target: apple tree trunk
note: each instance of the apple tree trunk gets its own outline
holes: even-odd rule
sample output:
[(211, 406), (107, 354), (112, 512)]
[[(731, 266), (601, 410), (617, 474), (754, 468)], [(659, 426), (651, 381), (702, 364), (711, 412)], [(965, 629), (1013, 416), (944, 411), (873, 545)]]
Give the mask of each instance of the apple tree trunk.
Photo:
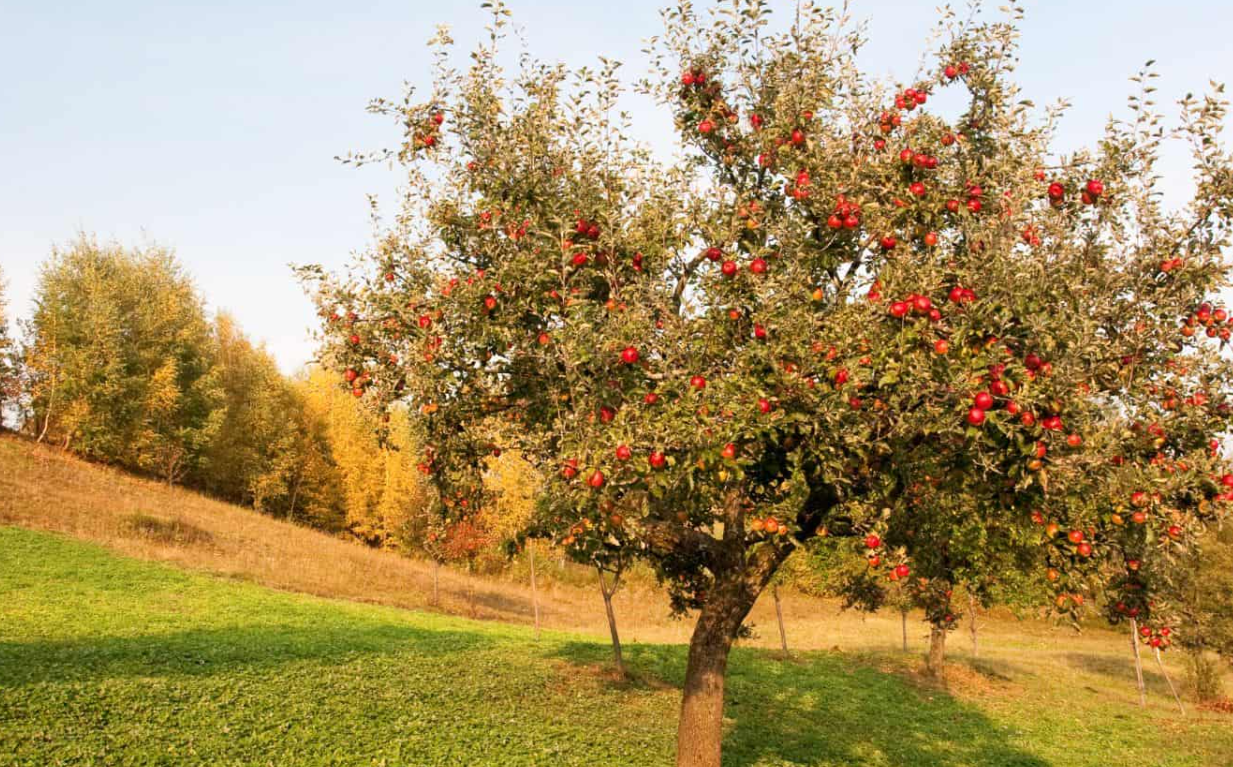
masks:
[(610, 588), (606, 580), (604, 571), (597, 568), (598, 572), (601, 591), (603, 597), (613, 650), (615, 668), (618, 675), (622, 678), (626, 677), (626, 672), (623, 662), (622, 649), (612, 600), (619, 582), (619, 575), (615, 576)]
[(534, 545), (532, 541), (527, 541), (527, 550), (530, 568), (530, 582), (532, 593), (532, 600), (534, 616), (534, 622), (535, 638), (538, 640), (540, 636), (540, 612), (537, 587), (535, 561)]
[(969, 594), (970, 630), (971, 636), (973, 657), (978, 659), (979, 653), (977, 615), (977, 602), (974, 595)]
[(777, 584), (772, 589), (780, 638), (783, 655), (787, 657), (789, 653), (783, 616), (781, 601)]
[(908, 631), (907, 626), (908, 610), (901, 610), (901, 622), (902, 644), (903, 652), (906, 653), (909, 651), (908, 642)]
[(930, 643), (927, 659), (927, 669), (930, 676), (939, 681), (945, 681), (945, 659), (946, 629), (938, 626), (931, 626)]
[(1139, 634), (1138, 630), (1137, 619), (1132, 618), (1130, 623), (1132, 639), (1132, 646), (1134, 654), (1137, 688), (1139, 696), (1140, 706), (1146, 706), (1145, 685), (1143, 674), (1139, 643)]
[(753, 598), (737, 589), (717, 589), (701, 610), (690, 642), (677, 741), (677, 767), (721, 767), (725, 678), (729, 654), (743, 621), (752, 607)]

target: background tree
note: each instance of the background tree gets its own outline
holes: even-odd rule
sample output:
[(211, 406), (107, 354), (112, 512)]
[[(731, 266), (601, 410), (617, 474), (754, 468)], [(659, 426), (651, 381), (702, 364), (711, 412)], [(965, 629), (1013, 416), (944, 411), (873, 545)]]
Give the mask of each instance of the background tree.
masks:
[(325, 417), (313, 409), (298, 382), (283, 377), (270, 353), (252, 344), (229, 314), (219, 312), (213, 324), (217, 347), (215, 375), (223, 394), (220, 423), (205, 451), (202, 468), (193, 482), (212, 493), (263, 512), (329, 530), (342, 530), (344, 517), (340, 475), (334, 463)]
[[(678, 765), (719, 765), (726, 659), (752, 605), (789, 554), (824, 533), (877, 551), (887, 539), (902, 550), (872, 568), (910, 566), (932, 536), (909, 534), (942, 513), (961, 528), (977, 518), (1014, 541), (1032, 536), (1058, 571), (1059, 609), (1072, 611), (1104, 582), (1102, 564), (1123, 551), (1107, 500), (1142, 491), (1152, 498), (1151, 531), (1174, 524), (1193, 530), (1222, 510), (1207, 441), (1228, 424), (1228, 412), (1204, 407), (1166, 425), (1166, 459), (1186, 467), (1171, 474), (1120, 449), (1117, 427), (1157, 408), (1152, 386), (1204, 392), (1212, 406), (1227, 405), (1230, 371), (1215, 345), (1185, 337), (1179, 322), (1223, 283), (1233, 175), (1217, 140), (1225, 106), (1215, 98), (1183, 105), (1182, 136), (1193, 140), (1200, 194), (1183, 212), (1161, 211), (1152, 166), (1161, 138), (1149, 104), (1132, 123), (1112, 123), (1097, 149), (1059, 158), (1049, 153), (1053, 112), (1039, 125), (1012, 82), (1016, 19), (964, 25), (947, 18), (935, 68), (893, 89), (868, 81), (854, 64), (861, 37), (825, 11), (804, 5), (786, 27), (773, 28), (765, 2), (737, 0), (701, 18), (688, 3), (665, 11), (667, 31), (651, 45), (655, 76), (644, 87), (672, 109), (686, 149), (683, 159), (665, 167), (627, 139), (614, 62), (569, 75), (529, 59), (511, 80), (495, 62), (507, 12), (494, 3), (489, 39), (462, 73), (450, 69), (444, 32), (431, 94), (371, 105), (405, 129), (397, 148), (348, 159), (399, 161), (408, 173), (403, 211), (352, 273), (339, 279), (309, 266), (332, 360), (365, 382), (357, 390), (378, 409), (405, 398), (417, 409), (438, 515), (454, 524), (488, 504), (479, 469), (492, 444), (485, 423), (507, 418), (521, 453), (543, 470), (549, 503), (535, 522), (588, 551), (624, 535), (623, 552), (646, 559), (667, 585), (675, 609), (699, 611), (687, 663), (677, 749)], [(957, 87), (966, 104), (955, 116), (924, 108), (934, 90)], [(1029, 517), (1038, 509), (1066, 535), (1050, 539)], [(955, 503), (917, 502), (923, 489)]]
[(0, 271), (0, 428), (4, 427), (10, 411), (15, 406), (19, 392), (19, 357), (11, 335), (6, 294), (7, 285), (2, 268)]
[(169, 250), (157, 246), (129, 249), (116, 245), (102, 245), (84, 234), (65, 248), (56, 248), (42, 269), (36, 289), (35, 308), (28, 327), (29, 343), (26, 361), (33, 422), (38, 433), (86, 456), (153, 473), (173, 482), (193, 470), (218, 423), (214, 416), (220, 394), (212, 374), (214, 345), (200, 296)]
[(405, 410), (395, 409), (389, 413), (388, 439), (382, 440), (378, 433), (385, 424), (370, 411), (359, 404), (349, 388), (339, 390), (339, 377), (319, 368), (312, 368), (295, 386), (298, 397), (303, 401), (310, 423), (321, 424), (337, 484), (337, 505), (341, 510), (342, 524), (352, 535), (370, 544), (414, 551), (424, 539), (424, 533), (430, 526), (422, 513), (427, 489), (417, 468), (418, 452)]

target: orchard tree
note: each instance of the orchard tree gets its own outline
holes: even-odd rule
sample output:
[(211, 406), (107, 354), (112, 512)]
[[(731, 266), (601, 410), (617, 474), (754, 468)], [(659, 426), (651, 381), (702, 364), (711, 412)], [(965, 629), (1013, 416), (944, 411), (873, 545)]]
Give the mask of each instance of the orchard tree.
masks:
[[(396, 148), (348, 157), (348, 161), (397, 161), (408, 173), (403, 207), (351, 273), (338, 277), (306, 266), (324, 322), (328, 354), (359, 395), (378, 409), (405, 398), (420, 416), (439, 514), (454, 524), (487, 503), (481, 481), (490, 418), (506, 419), (521, 454), (543, 471), (547, 499), (536, 522), (579, 548), (615, 539), (659, 573), (677, 611), (695, 611), (678, 732), (678, 765), (719, 765), (727, 655), (752, 605), (788, 556), (821, 535), (871, 549), (896, 542), (877, 567), (900, 567), (928, 554), (935, 515), (952, 513), (1042, 545), (1045, 564), (1058, 570), (1059, 610), (1074, 610), (1133, 541), (1176, 525), (1187, 536), (1228, 506), (1210, 439), (1228, 426), (1229, 366), (1218, 351), (1230, 327), (1207, 307), (1213, 333), (1185, 331), (1226, 276), (1222, 255), (1233, 210), (1233, 169), (1216, 137), (1226, 110), (1217, 98), (1188, 99), (1178, 131), (1164, 131), (1143, 87), (1130, 122), (1113, 121), (1094, 149), (1058, 157), (1049, 150), (1058, 109), (1039, 114), (1013, 85), (1017, 8), (1003, 21), (960, 23), (945, 15), (933, 65), (909, 82), (886, 87), (862, 76), (853, 58), (862, 40), (832, 12), (802, 4), (781, 30), (762, 0), (733, 0), (702, 16), (688, 2), (665, 11), (666, 32), (650, 42), (653, 75), (640, 86), (672, 111), (685, 152), (667, 164), (631, 141), (614, 62), (573, 73), (524, 57), (512, 76), (497, 64), (508, 12), (494, 3), (489, 37), (462, 72), (450, 69), (448, 34), (436, 35), (437, 69), (431, 92), (371, 104), (404, 133)], [(1159, 202), (1153, 163), (1165, 138), (1176, 134), (1193, 145), (1198, 189), (1193, 203), (1171, 212)], [(1126, 427), (1160, 424), (1159, 462), (1123, 445)], [(1145, 496), (1146, 521), (1133, 530), (1115, 525), (1110, 500)], [(1161, 392), (1203, 396), (1203, 404), (1162, 411)], [(964, 104), (952, 113), (933, 112), (928, 102), (946, 88)]]

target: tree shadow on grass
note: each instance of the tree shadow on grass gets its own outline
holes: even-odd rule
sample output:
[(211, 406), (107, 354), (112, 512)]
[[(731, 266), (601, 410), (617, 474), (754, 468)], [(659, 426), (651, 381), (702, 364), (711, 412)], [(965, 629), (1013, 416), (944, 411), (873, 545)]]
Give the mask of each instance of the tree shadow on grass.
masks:
[[(1125, 657), (1077, 652), (1067, 653), (1063, 657), (1066, 662), (1073, 667), (1086, 672), (1103, 676), (1125, 683), (1128, 689), (1134, 691), (1136, 676), (1133, 657), (1128, 650)], [(1168, 695), (1167, 683), (1163, 676), (1156, 669), (1156, 662), (1150, 651), (1144, 653), (1142, 659), (1142, 667), (1144, 682), (1149, 690), (1154, 688)]]
[(19, 686), (49, 682), (82, 681), (107, 678), (229, 674), (241, 670), (266, 668), (303, 661), (331, 661), (345, 663), (366, 655), (406, 652), (420, 656), (439, 657), (467, 651), (492, 642), (491, 638), (479, 633), (379, 623), (358, 623), (342, 626), (284, 625), (261, 625), (185, 630), (180, 632), (127, 636), (104, 636), (46, 642), (0, 642), (0, 686)]
[[(734, 649), (728, 671), (725, 716), (730, 720), (724, 741), (724, 764), (733, 767), (808, 765), (873, 765), (924, 767), (1048, 767), (1048, 762), (1010, 743), (1002, 727), (976, 708), (941, 692), (921, 690), (902, 679), (830, 653), (800, 653), (790, 661), (776, 661), (764, 650)], [(648, 685), (662, 679), (679, 688), (683, 682), (686, 647), (637, 645), (627, 647), (626, 660), (636, 684)], [(607, 646), (577, 642), (555, 648), (553, 652), (571, 662), (590, 665), (607, 661)]]

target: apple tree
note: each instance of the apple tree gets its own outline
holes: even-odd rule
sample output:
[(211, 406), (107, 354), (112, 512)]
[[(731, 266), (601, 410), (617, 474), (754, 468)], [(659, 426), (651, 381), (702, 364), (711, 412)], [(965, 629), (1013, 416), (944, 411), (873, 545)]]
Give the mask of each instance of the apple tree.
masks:
[[(943, 525), (986, 525), (998, 547), (1036, 546), (1032, 564), (1054, 568), (1061, 610), (1103, 587), (1109, 566), (1133, 545), (1165, 545), (1158, 533), (1175, 525), (1188, 535), (1229, 506), (1209, 440), (1228, 427), (1230, 364), (1219, 352), (1229, 325), (1187, 335), (1185, 323), (1222, 284), (1233, 199), (1233, 166), (1217, 140), (1225, 105), (1214, 96), (1184, 103), (1181, 127), (1166, 133), (1144, 94), (1129, 122), (1112, 122), (1094, 148), (1058, 157), (1050, 148), (1058, 111), (1038, 112), (1013, 85), (1017, 9), (1003, 20), (962, 23), (944, 16), (933, 66), (894, 87), (868, 79), (855, 64), (861, 36), (833, 12), (805, 5), (779, 25), (764, 0), (731, 0), (701, 14), (688, 2), (664, 11), (666, 30), (649, 45), (652, 75), (638, 86), (672, 112), (682, 152), (666, 162), (632, 140), (615, 61), (574, 72), (524, 56), (512, 75), (499, 64), (508, 11), (493, 2), (489, 37), (462, 71), (451, 68), (449, 34), (436, 35), (437, 65), (430, 91), (370, 105), (397, 125), (401, 140), (389, 150), (349, 155), (349, 162), (397, 162), (407, 173), (402, 206), (353, 269), (341, 276), (304, 266), (324, 321), (326, 352), (340, 370), (360, 371), (356, 393), (377, 408), (408, 402), (425, 434), (423, 467), (434, 479), (436, 513), (454, 525), (486, 504), (481, 478), (494, 418), (547, 481), (533, 525), (582, 549), (612, 543), (655, 568), (678, 611), (695, 611), (678, 732), (678, 765), (719, 765), (727, 655), (752, 605), (789, 555), (823, 535), (882, 552), (875, 570), (926, 561)], [(1157, 195), (1154, 162), (1167, 135), (1193, 144), (1198, 191), (1189, 206), (1168, 212)], [(1113, 499), (1127, 501), (1146, 493), (1146, 522), (1134, 528), (1115, 525)], [(1160, 424), (1159, 461), (1125, 445), (1125, 431)], [(1159, 393), (1203, 394), (1203, 404), (1162, 411)], [(929, 101), (945, 89), (959, 107), (935, 112)]]

